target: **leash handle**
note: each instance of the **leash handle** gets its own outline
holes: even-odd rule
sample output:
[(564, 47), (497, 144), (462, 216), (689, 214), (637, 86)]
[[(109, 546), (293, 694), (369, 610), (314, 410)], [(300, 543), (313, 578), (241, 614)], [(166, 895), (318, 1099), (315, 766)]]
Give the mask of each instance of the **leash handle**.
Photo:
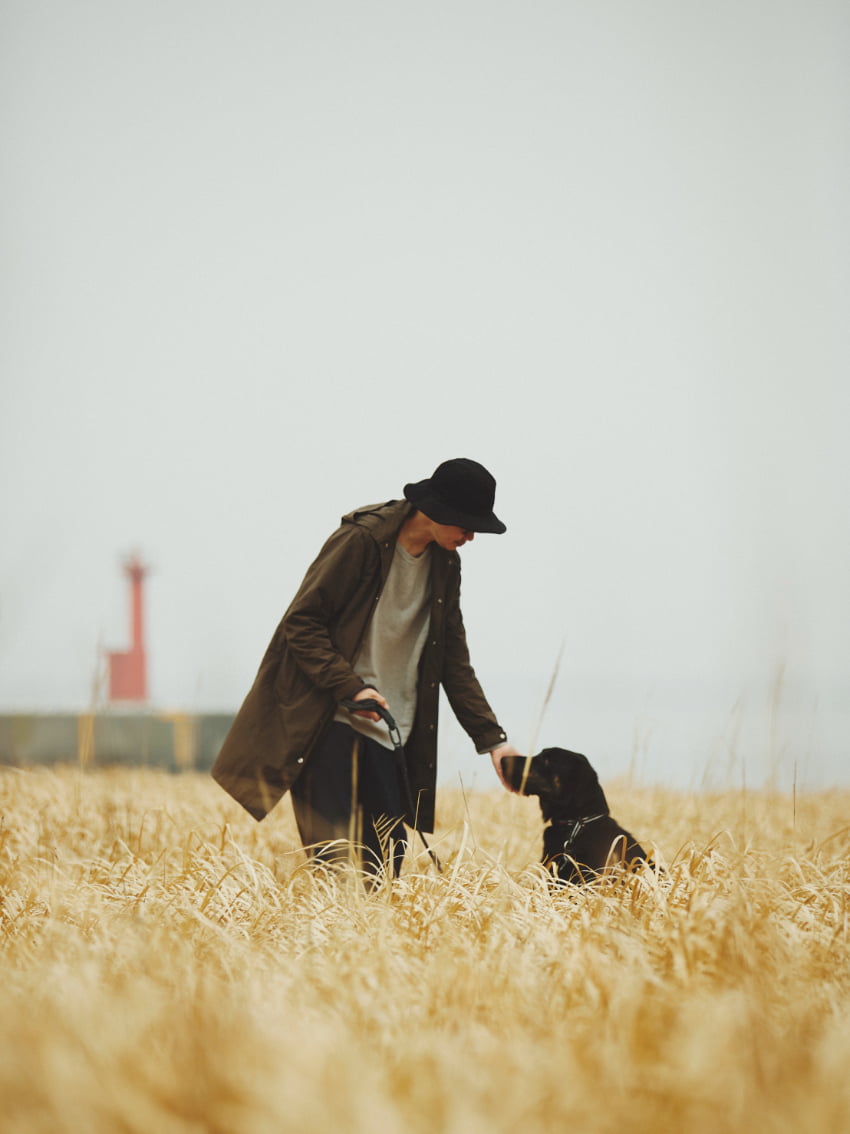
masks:
[(414, 805), (400, 731), (392, 714), (374, 698), (365, 698), (358, 700), (347, 698), (341, 701), (342, 706), (352, 713), (361, 710), (376, 712), (387, 725), (390, 738), (392, 743), (407, 801), (407, 806), (414, 824), (414, 828), (418, 833), (422, 843), (438, 873), (442, 874), (442, 867), (438, 857), (429, 845), (424, 834), (416, 824), (416, 809)]
[(345, 698), (341, 702), (342, 706), (351, 712), (363, 710), (377, 713), (386, 723), (393, 748), (397, 751), (402, 748), (401, 734), (394, 717), (380, 702), (372, 698), (365, 698), (358, 700)]

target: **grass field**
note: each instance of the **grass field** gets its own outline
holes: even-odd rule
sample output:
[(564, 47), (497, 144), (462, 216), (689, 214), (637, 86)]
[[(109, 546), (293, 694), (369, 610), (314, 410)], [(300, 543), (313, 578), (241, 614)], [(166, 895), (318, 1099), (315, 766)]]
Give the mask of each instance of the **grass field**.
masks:
[(258, 826), (207, 777), (150, 771), (0, 770), (0, 1130), (24, 1134), (143, 1134), (409, 1131), (492, 1132), (826, 1132), (850, 1129), (850, 792), (792, 797), (757, 793), (694, 795), (605, 784), (613, 814), (667, 863), (667, 874), (553, 893), (537, 865), (541, 826), (535, 801), (493, 794), (441, 793), (435, 843), (447, 869), (439, 878), (421, 851), (410, 856), (401, 880), (368, 893), (350, 878), (322, 876), (305, 868), (287, 801)]

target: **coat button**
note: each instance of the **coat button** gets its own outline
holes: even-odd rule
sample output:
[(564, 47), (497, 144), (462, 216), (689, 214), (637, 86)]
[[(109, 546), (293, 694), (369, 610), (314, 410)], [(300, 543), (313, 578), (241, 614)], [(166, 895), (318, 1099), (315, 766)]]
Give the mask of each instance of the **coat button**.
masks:
[(442, 604), (443, 601), (442, 598), (438, 598), (437, 601), (438, 604)]
[(302, 757), (297, 758), (297, 764), (303, 764), (304, 762), (304, 758)]
[(435, 726), (434, 725), (432, 722), (430, 725), (429, 723), (429, 731), (433, 731)]

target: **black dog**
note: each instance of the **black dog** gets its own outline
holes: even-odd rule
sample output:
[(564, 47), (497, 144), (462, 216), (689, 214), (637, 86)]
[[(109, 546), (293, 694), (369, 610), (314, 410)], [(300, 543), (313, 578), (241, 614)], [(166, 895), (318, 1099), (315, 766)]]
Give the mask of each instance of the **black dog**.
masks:
[(585, 756), (559, 748), (548, 748), (531, 758), (509, 756), (502, 758), (502, 767), (506, 778), (512, 787), (526, 795), (538, 797), (544, 821), (543, 862), (561, 881), (579, 883), (588, 881), (618, 861), (630, 869), (651, 860), (642, 846), (610, 816), (606, 799), (596, 773)]

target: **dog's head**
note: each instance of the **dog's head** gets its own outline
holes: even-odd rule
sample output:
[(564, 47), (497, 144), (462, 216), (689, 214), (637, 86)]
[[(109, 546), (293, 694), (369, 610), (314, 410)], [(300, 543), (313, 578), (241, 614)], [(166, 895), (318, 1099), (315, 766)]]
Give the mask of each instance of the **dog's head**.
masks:
[(512, 787), (526, 795), (538, 796), (544, 817), (554, 819), (560, 816), (576, 817), (594, 814), (608, 814), (608, 805), (596, 773), (587, 758), (580, 754), (559, 748), (548, 748), (531, 758), (511, 756), (502, 757), (502, 766), (505, 777)]

